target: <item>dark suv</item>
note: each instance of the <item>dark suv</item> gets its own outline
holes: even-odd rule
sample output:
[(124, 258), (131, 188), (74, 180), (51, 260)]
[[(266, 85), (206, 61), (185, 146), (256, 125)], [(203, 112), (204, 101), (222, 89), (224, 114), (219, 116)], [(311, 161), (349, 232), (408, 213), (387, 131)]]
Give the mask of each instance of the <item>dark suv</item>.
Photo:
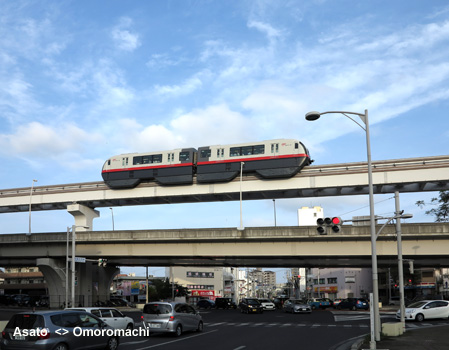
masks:
[(215, 306), (218, 310), (218, 308), (229, 309), (236, 309), (237, 306), (236, 305), (232, 300), (231, 298), (227, 298), (221, 297), (223, 298), (216, 298), (215, 301)]
[[(3, 331), (0, 340), (0, 350), (19, 349), (48, 350), (62, 350), (91, 349), (100, 348), (110, 350), (117, 350), (119, 343), (119, 338), (115, 336), (106, 334), (114, 329), (95, 316), (87, 312), (81, 311), (48, 311), (26, 312), (20, 313), (13, 315)], [(103, 333), (98, 335), (79, 336), (78, 332), (86, 332), (86, 331)]]
[(243, 298), (239, 305), (239, 306), (241, 313), (248, 313), (246, 314), (253, 313), (263, 313), (263, 307), (259, 300), (254, 298)]

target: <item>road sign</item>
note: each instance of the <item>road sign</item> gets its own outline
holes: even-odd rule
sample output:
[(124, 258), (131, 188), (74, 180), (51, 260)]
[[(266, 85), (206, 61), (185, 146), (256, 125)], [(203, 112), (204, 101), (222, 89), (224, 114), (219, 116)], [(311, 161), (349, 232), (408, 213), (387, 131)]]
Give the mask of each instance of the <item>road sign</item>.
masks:
[(75, 262), (78, 263), (84, 263), (86, 262), (86, 258), (84, 257), (75, 257)]

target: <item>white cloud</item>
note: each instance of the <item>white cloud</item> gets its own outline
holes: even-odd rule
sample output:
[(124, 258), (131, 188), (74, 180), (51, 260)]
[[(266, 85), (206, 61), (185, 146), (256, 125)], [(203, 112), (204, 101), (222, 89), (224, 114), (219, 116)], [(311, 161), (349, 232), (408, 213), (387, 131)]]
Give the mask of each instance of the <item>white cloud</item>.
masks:
[(127, 17), (122, 17), (119, 24), (112, 29), (111, 35), (118, 48), (125, 51), (133, 51), (138, 48), (141, 44), (140, 38), (138, 34), (132, 32), (128, 29), (133, 23), (131, 19)]
[(34, 158), (42, 158), (57, 159), (61, 155), (70, 152), (78, 152), (89, 149), (89, 145), (102, 139), (98, 134), (93, 133), (89, 134), (73, 124), (69, 124), (58, 126), (54, 126), (44, 125), (38, 122), (31, 122), (19, 126), (14, 134), (0, 134), (0, 149), (4, 156), (14, 157), (15, 156)]

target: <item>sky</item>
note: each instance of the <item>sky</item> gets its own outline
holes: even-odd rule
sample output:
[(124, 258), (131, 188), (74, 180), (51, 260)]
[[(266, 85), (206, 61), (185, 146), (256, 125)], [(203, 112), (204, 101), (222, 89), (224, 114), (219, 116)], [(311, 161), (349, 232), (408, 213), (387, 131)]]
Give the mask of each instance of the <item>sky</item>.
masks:
[[(183, 0), (149, 1), (87, 0), (66, 1), (0, 0), (0, 189), (30, 187), (36, 178), (35, 186), (101, 181), (101, 170), (105, 160), (116, 154), (286, 138), (300, 139), (309, 149), (315, 165), (366, 161), (365, 132), (342, 115), (327, 115), (312, 124), (303, 118), (308, 111), (348, 110), (360, 113), (369, 110), (372, 160), (382, 160), (447, 155), (449, 151), (449, 6), (446, 0), (369, 1), (329, 0), (253, 0)], [(113, 208), (115, 230), (226, 227), (239, 227), (239, 202), (214, 203)], [(369, 213), (367, 196), (276, 199), (276, 221), (278, 226), (297, 226), (297, 209), (306, 206), (322, 206), (326, 216), (340, 216), (344, 219)], [(32, 232), (63, 232), (74, 223), (72, 216), (65, 211), (32, 212)], [(246, 227), (275, 225), (273, 200), (243, 202), (243, 220)], [(431, 222), (435, 219), (414, 204), (418, 199), (428, 202), (439, 193), (401, 194), (401, 208), (415, 216), (406, 222)], [(28, 232), (28, 212), (0, 215), (0, 234)], [(394, 215), (394, 195), (375, 195), (376, 215)], [(94, 230), (112, 230), (112, 209), (100, 208), (100, 218), (94, 219)], [(149, 272), (164, 273), (164, 268), (155, 268)]]

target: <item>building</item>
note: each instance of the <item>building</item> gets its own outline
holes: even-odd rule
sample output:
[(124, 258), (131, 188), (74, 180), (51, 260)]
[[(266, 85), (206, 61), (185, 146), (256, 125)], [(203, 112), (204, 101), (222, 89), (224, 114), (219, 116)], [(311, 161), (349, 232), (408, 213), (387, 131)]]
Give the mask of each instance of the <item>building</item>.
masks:
[(166, 267), (166, 274), (173, 282), (188, 288), (190, 294), (187, 298), (187, 302), (191, 304), (196, 304), (198, 300), (206, 298), (213, 300), (218, 297), (233, 297), (234, 293), (234, 289), (233, 285), (234, 281), (234, 276), (230, 269), (219, 267), (200, 267), (196, 266), (192, 267), (177, 266), (175, 267)]
[(0, 272), (0, 295), (25, 294), (37, 296), (47, 295), (47, 285), (42, 272), (40, 272), (38, 267), (6, 267), (4, 272)]
[(311, 297), (326, 297), (331, 299), (357, 297), (369, 298), (369, 294), (372, 290), (371, 269), (363, 268), (354, 268), (312, 268), (307, 276), (309, 291)]

